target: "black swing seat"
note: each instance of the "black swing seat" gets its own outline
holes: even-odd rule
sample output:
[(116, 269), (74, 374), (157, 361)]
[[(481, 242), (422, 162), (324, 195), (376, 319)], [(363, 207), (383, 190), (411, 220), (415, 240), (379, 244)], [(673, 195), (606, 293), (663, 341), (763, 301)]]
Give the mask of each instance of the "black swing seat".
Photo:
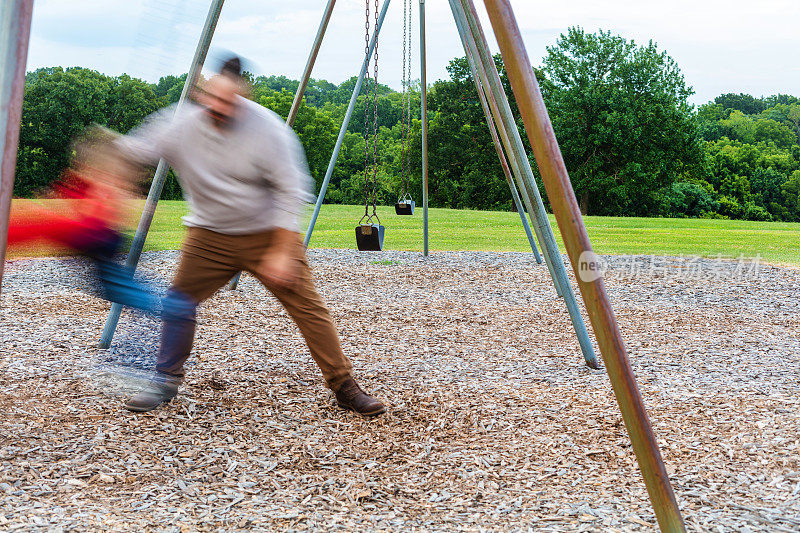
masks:
[(397, 202), (395, 205), (395, 210), (397, 215), (413, 215), (415, 206), (415, 201), (411, 199), (407, 198)]
[(357, 246), (359, 251), (382, 251), (385, 233), (385, 226), (378, 224), (363, 224), (355, 227)]

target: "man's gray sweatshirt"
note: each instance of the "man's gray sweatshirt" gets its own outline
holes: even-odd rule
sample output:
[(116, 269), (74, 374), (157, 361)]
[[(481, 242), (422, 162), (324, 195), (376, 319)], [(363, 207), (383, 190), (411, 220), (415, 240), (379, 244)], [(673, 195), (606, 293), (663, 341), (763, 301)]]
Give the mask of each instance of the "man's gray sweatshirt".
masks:
[(241, 97), (237, 116), (226, 130), (217, 130), (202, 108), (187, 103), (176, 112), (174, 106), (153, 114), (138, 128), (118, 143), (128, 158), (143, 164), (154, 164), (163, 157), (176, 172), (191, 212), (182, 219), (185, 225), (233, 235), (258, 233), (276, 227), (298, 231), (298, 217), (309, 198), (311, 182), (303, 149), (295, 134), (277, 114)]

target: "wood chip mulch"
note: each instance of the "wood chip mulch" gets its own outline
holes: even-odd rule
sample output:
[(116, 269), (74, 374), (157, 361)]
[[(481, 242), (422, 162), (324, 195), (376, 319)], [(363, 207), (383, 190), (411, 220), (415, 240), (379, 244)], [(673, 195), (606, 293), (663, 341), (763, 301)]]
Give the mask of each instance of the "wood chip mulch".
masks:
[[(360, 253), (346, 250), (311, 250), (310, 261), (362, 386), (388, 403), (388, 414), (368, 420), (336, 408), (291, 319), (252, 277), (244, 276), (238, 292), (223, 291), (201, 307), (193, 360), (182, 392), (170, 405), (144, 416), (125, 412), (120, 403), (136, 380), (108, 363), (107, 355), (95, 348), (109, 306), (83, 291), (85, 267), (74, 259), (22, 260), (7, 263), (0, 312), (0, 531), (105, 531), (368, 530), (650, 531), (656, 523), (606, 373), (585, 368), (563, 302), (557, 298), (544, 268), (522, 253), (434, 253), (428, 260), (413, 252)], [(800, 531), (800, 269), (703, 258), (608, 257), (607, 285), (687, 527), (694, 531)], [(120, 336), (154, 353), (158, 322), (134, 316), (126, 319), (142, 330)], [(177, 252), (146, 253), (142, 270), (167, 280), (177, 264)]]

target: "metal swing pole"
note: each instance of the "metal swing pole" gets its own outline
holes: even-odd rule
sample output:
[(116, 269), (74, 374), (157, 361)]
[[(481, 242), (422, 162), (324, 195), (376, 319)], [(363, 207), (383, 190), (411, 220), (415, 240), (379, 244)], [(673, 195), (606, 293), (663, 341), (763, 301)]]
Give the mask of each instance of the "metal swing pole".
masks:
[(10, 210), (13, 192), (25, 81), (25, 77), (33, 4), (33, 0), (5, 0), (0, 7), (0, 144), (2, 150), (2, 163), (0, 167), (0, 289), (1, 291), (8, 235)]
[(477, 59), (482, 66), (484, 73), (488, 75), (488, 80), (484, 80), (499, 107), (499, 117), (494, 117), (502, 123), (500, 130), (505, 129), (511, 139), (510, 152), (517, 161), (519, 167), (523, 170), (524, 188), (531, 203), (533, 219), (540, 230), (539, 235), (544, 254), (549, 260), (559, 286), (587, 366), (596, 369), (600, 368), (584, 321), (567, 274), (565, 266), (553, 233), (515, 121), (487, 43), (477, 16), (473, 13), (467, 0), (450, 0), (455, 17), (460, 20), (465, 29), (471, 29), (466, 34)]
[(376, 26), (374, 31), (358, 78), (355, 86), (341, 127), (338, 136), (325, 176), (318, 195), (314, 210), (307, 229), (304, 240), (304, 245), (307, 247), (309, 243), (333, 172), (355, 105), (363, 83), (370, 60), (374, 52), (378, 37), (391, 0), (385, 0)]
[(318, 54), (328, 26), (336, 0), (329, 0), (313, 44), (304, 72), (293, 101), (292, 107), (286, 120), (286, 124), (292, 128), (298, 112)]
[(420, 0), (420, 52), (421, 98), (421, 151), (423, 202), (423, 256), (429, 256), (429, 230), (428, 207), (429, 179), (428, 170), (428, 145), (427, 94), (426, 57), (425, 5), (425, 0)]
[[(300, 108), (311, 75), (329, 23), (336, 0), (329, 0), (324, 13), (319, 27), (301, 79), (297, 90), (293, 100), (292, 106), (286, 120), (286, 124), (292, 128)], [(229, 290), (236, 290), (242, 273), (238, 272), (231, 281), (228, 287)]]
[(517, 158), (507, 130), (500, 118), (500, 108), (489, 84), (487, 69), (478, 54), (477, 45), (469, 29), (468, 24), (455, 14), (459, 7), (457, 2), (451, 2), (455, 22), (465, 50), (467, 57), (472, 59), (481, 86), (484, 90), (484, 95), (492, 113), (488, 119), (495, 125), (504, 147), (509, 156), (508, 161), (523, 201), (533, 223), (533, 230), (542, 249), (542, 253), (557, 295), (560, 299), (563, 295), (551, 255), (547, 251), (544, 235), (550, 226), (542, 226), (541, 220), (535, 217), (535, 201), (525, 185), (524, 173), (521, 167), (528, 164), (526, 156), (523, 162)]
[(499, 45), (513, 90), (562, 236), (576, 275), (621, 412), (661, 530), (681, 533), (685, 528), (656, 440), (649, 422), (612, 307), (605, 290), (602, 274), (596, 271), (595, 257), (559, 147), (513, 11), (508, 0), (484, 0)]
[[(168, 163), (162, 159), (158, 164), (150, 189), (126, 262), (126, 268), (134, 270), (138, 264), (155, 212), (164, 184), (169, 167)], [(194, 88), (199, 77), (225, 0), (212, 0), (202, 33), (195, 52), (176, 110), (183, 105), (190, 91)], [(105, 349), (109, 347), (113, 338), (122, 310), (122, 304), (113, 303), (105, 324), (98, 347)]]
[(527, 216), (512, 176), (507, 159), (497, 132), (487, 101), (484, 89), (478, 77), (476, 67), (472, 56), (466, 43), (462, 37), (462, 43), (465, 49), (467, 59), (479, 98), (496, 151), (505, 177), (510, 189), (514, 203), (522, 223), (537, 264), (542, 264), (542, 258), (539, 252), (527, 218)]

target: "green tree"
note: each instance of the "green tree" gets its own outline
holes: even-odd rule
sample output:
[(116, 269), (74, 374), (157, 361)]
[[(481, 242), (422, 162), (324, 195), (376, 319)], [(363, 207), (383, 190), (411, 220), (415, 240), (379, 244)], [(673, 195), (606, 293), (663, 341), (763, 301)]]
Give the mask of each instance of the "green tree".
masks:
[[(432, 114), (429, 123), (430, 174), (431, 178), (429, 193), (432, 205), (459, 208), (490, 209), (512, 209), (513, 205), (507, 184), (494, 147), (466, 57), (460, 57), (451, 61), (447, 68), (451, 80), (437, 80), (429, 94), (429, 110)], [(498, 54), (494, 60), (502, 73), (502, 63)]]
[(68, 165), (71, 156), (70, 145), (72, 139), (92, 122), (105, 123), (105, 111), (111, 89), (110, 78), (95, 71), (81, 68), (64, 69), (57, 67), (49, 69), (42, 69), (27, 79), (23, 103), (17, 168), (14, 195), (28, 196), (52, 183)]
[(592, 34), (573, 26), (555, 45), (549, 47), (542, 67), (546, 77), (542, 84), (544, 94), (572, 183), (584, 212), (592, 214), (621, 215), (646, 215), (657, 212), (660, 204), (659, 192), (682, 176), (695, 172), (703, 160), (699, 132), (688, 98), (694, 92), (686, 83), (675, 61), (651, 42), (644, 46), (604, 31)]
[(796, 104), (800, 104), (800, 98), (792, 95), (784, 94), (778, 94), (762, 98), (768, 108), (779, 104), (786, 105)]
[[(297, 134), (305, 150), (310, 172), (315, 179), (318, 190), (324, 177), (335, 142), (338, 133), (338, 129), (329, 116), (313, 107), (302, 104), (299, 109), (293, 128)], [(274, 92), (261, 96), (258, 103), (272, 110), (285, 119), (290, 111), (294, 96), (284, 89), (279, 92)]]
[(126, 75), (111, 77), (89, 69), (52, 67), (41, 69), (27, 74), (18, 152), (17, 176), (15, 182), (14, 195), (29, 196), (51, 184), (69, 164), (71, 156), (70, 146), (73, 139), (89, 124), (97, 123), (124, 133), (140, 122), (145, 117), (166, 103), (166, 99), (157, 97), (155, 86)]
[(724, 130), (720, 123), (723, 120), (727, 119), (730, 114), (730, 110), (726, 110), (722, 105), (709, 103), (699, 107), (697, 111), (697, 120), (701, 137), (707, 141), (718, 141), (724, 134)]
[(788, 212), (788, 216), (789, 220), (800, 221), (800, 170), (799, 170), (792, 173), (792, 174), (782, 186), (782, 193), (785, 199), (785, 206)]
[(758, 114), (765, 110), (769, 105), (762, 99), (757, 99), (751, 95), (742, 93), (737, 94), (733, 93), (726, 93), (715, 98), (714, 102), (720, 105), (725, 109), (737, 110), (745, 114), (752, 115)]
[(748, 116), (738, 110), (732, 112), (728, 119), (719, 121), (723, 134), (733, 139), (738, 140), (744, 143), (753, 144), (760, 142), (774, 143), (779, 148), (789, 148), (798, 141), (795, 133), (790, 127), (775, 120)]
[(796, 103), (786, 104), (779, 103), (763, 111), (760, 117), (773, 120), (789, 127), (796, 134), (795, 144), (800, 143), (800, 104)]
[(765, 168), (759, 166), (749, 178), (751, 188), (753, 195), (753, 200), (756, 205), (764, 207), (768, 211), (775, 217), (779, 219), (785, 218), (787, 212), (782, 207), (783, 199), (781, 186), (787, 179), (786, 175), (771, 167)]
[(662, 203), (661, 215), (672, 217), (699, 217), (708, 215), (715, 212), (719, 209), (719, 203), (715, 201), (712, 194), (705, 188), (698, 183), (682, 182), (675, 182), (664, 193), (661, 199)]
[(165, 104), (177, 103), (180, 98), (186, 78), (189, 75), (185, 73), (179, 76), (171, 75), (160, 78), (159, 81), (153, 89), (155, 94), (158, 98), (162, 98)]
[(166, 98), (158, 98), (152, 85), (140, 80), (132, 78), (126, 74), (109, 80), (109, 89), (104, 112), (104, 124), (110, 128), (120, 132), (126, 133), (138, 124), (147, 116), (167, 103)]

